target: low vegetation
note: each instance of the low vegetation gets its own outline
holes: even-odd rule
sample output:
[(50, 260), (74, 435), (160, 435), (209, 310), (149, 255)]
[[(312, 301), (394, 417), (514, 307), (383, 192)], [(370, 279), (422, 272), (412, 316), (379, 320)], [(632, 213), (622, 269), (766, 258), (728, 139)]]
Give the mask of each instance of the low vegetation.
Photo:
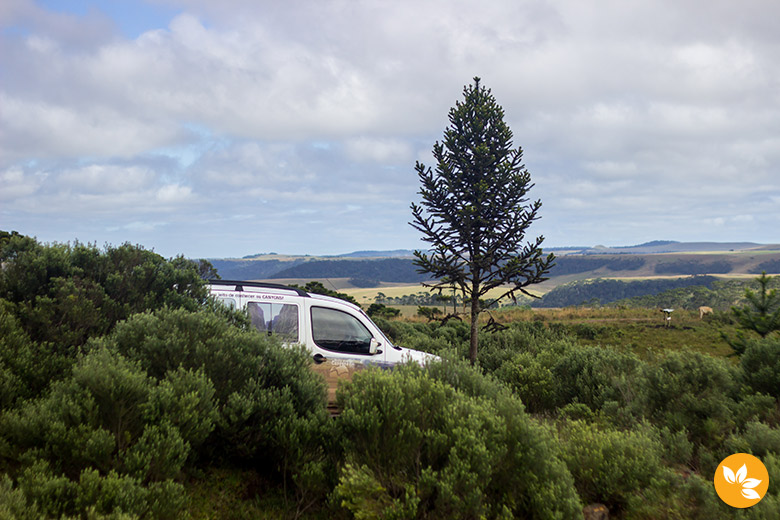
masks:
[[(436, 314), (407, 318), (376, 311), (375, 320), (397, 344), (439, 354), (443, 359), (426, 367), (404, 366), (392, 371), (364, 370), (339, 389), (340, 416), (331, 419), (326, 412), (324, 382), (309, 369), (310, 357), (299, 349), (283, 347), (250, 329), (246, 317), (208, 301), (197, 265), (181, 258), (167, 260), (136, 246), (43, 245), (30, 238), (5, 234), (0, 245), (0, 518), (259, 518), (582, 518), (582, 508), (603, 503), (612, 518), (641, 519), (779, 518), (780, 487), (772, 485), (759, 504), (745, 511), (729, 508), (716, 497), (711, 479), (720, 460), (735, 452), (748, 452), (762, 458), (772, 482), (780, 482), (780, 334), (750, 332), (725, 308), (701, 319), (694, 311), (675, 309), (668, 328), (657, 309), (626, 306), (545, 310), (516, 307), (491, 311), (485, 318), (478, 367), (466, 362), (470, 326), (454, 319), (443, 324)], [(738, 356), (720, 333), (734, 336), (742, 330), (746, 347)]]

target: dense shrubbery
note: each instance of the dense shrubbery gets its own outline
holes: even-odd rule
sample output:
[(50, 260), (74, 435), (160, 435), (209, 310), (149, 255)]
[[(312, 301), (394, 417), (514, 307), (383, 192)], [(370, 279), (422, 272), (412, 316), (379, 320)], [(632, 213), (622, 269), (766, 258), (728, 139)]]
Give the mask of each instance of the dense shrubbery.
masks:
[[(715, 497), (711, 478), (720, 460), (734, 452), (751, 452), (772, 464), (780, 454), (780, 405), (777, 394), (780, 387), (780, 346), (775, 338), (753, 342), (736, 366), (724, 360), (689, 351), (673, 352), (655, 359), (639, 359), (635, 354), (607, 348), (580, 346), (570, 327), (533, 321), (514, 322), (507, 330), (483, 336), (480, 355), (481, 369), (517, 394), (529, 411), (555, 425), (562, 459), (568, 464), (581, 500), (605, 502), (613, 512), (633, 518), (696, 518), (731, 517), (735, 512)], [(402, 345), (408, 340), (420, 347), (421, 327), (392, 322), (390, 328)], [(770, 518), (780, 512), (778, 498), (770, 495), (749, 513), (750, 518)], [(431, 331), (430, 336), (443, 333)]]
[(92, 245), (42, 245), (30, 237), (12, 236), (0, 242), (0, 320), (0, 327), (11, 329), (13, 337), (0, 352), (0, 380), (7, 378), (16, 380), (16, 394), (6, 395), (3, 401), (38, 395), (52, 381), (62, 378), (68, 372), (80, 349), (88, 339), (108, 333), (118, 321), (125, 319), (134, 313), (170, 306), (195, 310), (205, 301), (206, 291), (200, 279), (197, 264), (180, 257), (168, 261), (152, 252), (127, 244), (102, 251)]
[[(192, 263), (181, 259), (167, 261), (152, 253), (128, 246), (103, 252), (87, 246), (44, 246), (24, 237), (14, 237), (3, 244), (4, 263), (0, 276), (0, 441), (1, 501), (11, 517), (113, 517), (178, 518), (185, 503), (183, 473), (212, 463), (247, 466), (288, 484), (300, 497), (309, 481), (324, 481), (323, 437), (327, 423), (324, 382), (309, 369), (310, 357), (300, 349), (284, 348), (247, 326), (247, 318), (205, 299), (205, 290)], [(80, 338), (72, 335), (87, 316), (99, 325)], [(93, 288), (89, 294), (76, 290), (83, 285)]]
[[(342, 504), (358, 518), (515, 518), (525, 516), (536, 518), (575, 518), (581, 509), (570, 474), (558, 457), (551, 437), (525, 414), (521, 402), (505, 391), (487, 384), (472, 384), (478, 376), (469, 366), (438, 367), (430, 372), (412, 366), (399, 369), (393, 374), (376, 371), (361, 374), (338, 395), (342, 411), (337, 427), (344, 458), (336, 493)], [(461, 378), (467, 380), (465, 392), (447, 383)]]
[(720, 459), (734, 452), (754, 453), (764, 461), (773, 482), (780, 481), (780, 344), (775, 336), (750, 341), (737, 364), (681, 349), (663, 356), (641, 358), (629, 351), (580, 345), (577, 338), (598, 338), (597, 326), (518, 321), (502, 331), (484, 334), (477, 369), (464, 362), (469, 329), (463, 322), (413, 323), (382, 318), (375, 320), (395, 343), (443, 355), (446, 360), (425, 367), (405, 366), (391, 372), (364, 370), (340, 390), (341, 417), (327, 419), (323, 381), (309, 369), (310, 358), (303, 350), (282, 347), (248, 327), (246, 317), (205, 299), (195, 264), (182, 259), (167, 260), (128, 245), (101, 251), (91, 246), (45, 246), (21, 236), (2, 237), (0, 277), (0, 518), (177, 518), (186, 512), (192, 482), (219, 472), (256, 475), (253, 490), (246, 485), (237, 500), (256, 504), (259, 492), (277, 495), (284, 511), (295, 517), (314, 509), (315, 516), (341, 518), (579, 518), (582, 504), (605, 503), (614, 518), (778, 518), (780, 495), (775, 485), (758, 506), (736, 513), (713, 494), (712, 475)]

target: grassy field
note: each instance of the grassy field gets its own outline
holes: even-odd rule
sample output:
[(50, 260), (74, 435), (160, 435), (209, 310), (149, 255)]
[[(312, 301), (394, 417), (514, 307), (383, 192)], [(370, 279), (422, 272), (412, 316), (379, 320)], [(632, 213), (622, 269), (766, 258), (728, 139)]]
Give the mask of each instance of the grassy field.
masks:
[[(501, 324), (508, 325), (517, 321), (541, 322), (549, 327), (560, 327), (576, 337), (580, 344), (605, 346), (633, 352), (646, 359), (670, 350), (683, 351), (694, 351), (718, 357), (730, 356), (732, 349), (722, 337), (721, 331), (734, 338), (736, 330), (727, 313), (718, 313), (700, 319), (697, 311), (675, 310), (672, 314), (672, 319), (667, 326), (662, 312), (656, 309), (633, 309), (568, 307), (559, 309), (505, 308), (483, 313), (479, 319), (484, 324), (492, 317)], [(424, 318), (416, 316), (416, 306), (396, 306), (403, 311), (400, 320), (415, 322), (427, 322)], [(467, 321), (465, 312), (461, 317)]]
[(727, 314), (719, 314), (700, 319), (697, 311), (675, 310), (667, 327), (663, 313), (656, 309), (585, 308), (576, 307), (563, 309), (499, 310), (492, 313), (496, 320), (503, 323), (519, 320), (541, 321), (548, 324), (561, 324), (575, 334), (581, 344), (608, 346), (632, 351), (644, 358), (665, 350), (695, 351), (716, 356), (727, 356), (733, 351), (721, 335), (721, 331), (733, 337), (735, 332)]

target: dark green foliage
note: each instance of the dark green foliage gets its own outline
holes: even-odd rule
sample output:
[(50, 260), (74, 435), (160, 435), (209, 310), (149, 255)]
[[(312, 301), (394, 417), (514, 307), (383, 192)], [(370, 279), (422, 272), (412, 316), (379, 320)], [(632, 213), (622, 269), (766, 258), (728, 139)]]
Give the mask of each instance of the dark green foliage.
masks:
[(719, 274), (726, 274), (732, 271), (733, 267), (728, 261), (701, 262), (694, 260), (678, 260), (676, 261), (664, 262), (658, 263), (655, 267), (655, 274), (692, 275)]
[(734, 414), (738, 392), (737, 375), (735, 369), (722, 360), (693, 352), (671, 353), (657, 363), (643, 363), (636, 396), (632, 407), (636, 413), (660, 426), (666, 426), (673, 432), (686, 431), (690, 440), (694, 445), (710, 449), (721, 445), (735, 425)]
[(426, 318), (429, 321), (434, 321), (441, 318), (442, 313), (441, 309), (433, 307), (418, 306), (416, 315)]
[(769, 289), (771, 278), (762, 273), (760, 277), (756, 279), (760, 287), (759, 292), (755, 293), (748, 288), (745, 292), (746, 305), (740, 308), (735, 306), (732, 310), (740, 327), (746, 330), (755, 332), (763, 338), (775, 331), (780, 330), (780, 293), (775, 289)]
[[(601, 305), (632, 298), (664, 294), (668, 291), (679, 290), (688, 293), (701, 290), (706, 294), (695, 302), (691, 302), (686, 305), (676, 304), (677, 307), (695, 308), (712, 302), (712, 294), (709, 289), (716, 280), (713, 276), (697, 276), (667, 280), (648, 280), (627, 282), (618, 280), (600, 279), (574, 282), (559, 286), (547, 293), (539, 300), (532, 302), (533, 307), (561, 307), (581, 305), (596, 301)], [(647, 304), (646, 306), (668, 306), (667, 299), (660, 298), (660, 303)]]
[(199, 275), (202, 279), (207, 280), (221, 279), (221, 277), (218, 273), (218, 271), (211, 262), (205, 259), (199, 259), (197, 262), (197, 267)]
[(449, 114), (450, 127), (445, 128), (443, 142), (434, 144), (433, 155), (437, 163), (435, 172), (418, 161), (415, 167), (421, 183), (421, 205), (412, 203), (412, 227), (421, 232), (423, 241), (430, 243), (430, 252), (414, 251), (415, 263), (421, 273), (428, 273), (435, 281), (428, 286), (439, 289), (457, 289), (470, 304), (471, 328), (469, 356), (473, 365), (477, 360), (478, 334), (477, 316), (484, 309), (480, 301), (491, 289), (503, 287), (504, 296), (515, 297), (517, 293), (528, 294), (524, 287), (544, 281), (554, 262), (554, 255), (543, 256), (541, 235), (525, 245), (523, 241), (530, 225), (539, 218), (540, 200), (530, 203), (527, 194), (532, 187), (530, 174), (522, 163), (523, 149), (513, 147), (511, 130), (504, 120), (504, 111), (497, 103), (490, 90), (480, 85), (480, 78), (474, 78), (474, 84), (464, 87), (464, 102), (458, 101)]
[(255, 330), (237, 328), (221, 317), (206, 311), (193, 312), (165, 309), (156, 313), (139, 314), (118, 325), (108, 341), (112, 348), (138, 363), (152, 378), (159, 380), (175, 370), (202, 371), (214, 387), (215, 398), (221, 409), (216, 435), (226, 455), (248, 461), (268, 461), (280, 468), (291, 461), (285, 461), (291, 450), (296, 450), (294, 433), (290, 429), (315, 427), (325, 419), (325, 383), (309, 369), (311, 361), (307, 352), (299, 348), (283, 348), (271, 337), (259, 335)]
[(47, 372), (51, 370), (56, 372), (62, 370), (61, 366), (54, 369), (50, 367), (51, 359), (47, 359), (45, 355), (41, 355), (40, 350), (46, 350), (33, 342), (22, 328), (17, 318), (8, 310), (11, 306), (6, 302), (0, 300), (0, 410), (12, 407), (19, 398), (33, 396), (32, 389), (45, 387), (47, 380)]
[(400, 315), (400, 310), (395, 308), (389, 307), (383, 304), (379, 303), (372, 303), (366, 311), (367, 315), (372, 318), (379, 317), (389, 318), (396, 317)]
[(296, 278), (322, 279), (331, 278), (357, 278), (390, 282), (399, 282), (418, 283), (428, 280), (428, 276), (418, 273), (411, 259), (399, 258), (383, 258), (385, 259), (362, 260), (314, 260), (300, 263), (289, 268), (281, 270), (267, 277), (273, 279)]
[(767, 394), (780, 399), (780, 339), (774, 337), (751, 341), (740, 358), (740, 365), (745, 383), (756, 392)]
[(330, 296), (344, 300), (359, 306), (357, 301), (350, 295), (326, 288), (320, 281), (309, 281), (302, 287), (295, 284), (291, 284), (290, 287), (302, 289), (310, 293)]
[(586, 503), (605, 503), (613, 513), (625, 508), (632, 499), (641, 497), (651, 487), (657, 485), (655, 481), (663, 476), (665, 472), (662, 462), (662, 444), (647, 429), (628, 432), (599, 427), (582, 421), (572, 421), (563, 424), (558, 434), (561, 445), (561, 456), (572, 474), (581, 499)]
[(356, 277), (351, 277), (348, 281), (352, 286), (360, 288), (366, 288), (379, 287), (381, 282), (377, 279), (373, 279)]
[(524, 326), (513, 326), (509, 330), (494, 334), (485, 340), (482, 364), (487, 370), (506, 383), (518, 394), (529, 409), (536, 413), (555, 410), (571, 403), (581, 403), (596, 412), (609, 403), (623, 407), (634, 398), (636, 377), (640, 362), (635, 355), (597, 347), (578, 347), (566, 334), (565, 330), (551, 330), (540, 323), (528, 323)]
[[(193, 262), (180, 258), (166, 260), (154, 253), (128, 244), (117, 247), (108, 247), (102, 251), (93, 246), (77, 243), (73, 246), (60, 244), (42, 245), (30, 237), (12, 236), (2, 242), (0, 249), (0, 308), (5, 323), (13, 316), (15, 344), (10, 347), (20, 356), (18, 360), (3, 359), (0, 353), (0, 371), (24, 383), (16, 396), (35, 396), (52, 381), (64, 377), (84, 344), (90, 338), (108, 333), (116, 323), (137, 312), (169, 306), (196, 309), (206, 300), (206, 291)], [(30, 341), (19, 343), (19, 334), (25, 335)], [(37, 359), (32, 366), (26, 360)]]
[[(467, 366), (454, 366), (437, 370), (432, 374), (413, 366), (399, 368), (391, 374), (379, 371), (365, 371), (338, 394), (343, 411), (338, 420), (338, 433), (345, 459), (340, 471), (340, 483), (336, 490), (338, 502), (359, 518), (379, 517), (392, 518), (506, 518), (526, 516), (536, 518), (575, 518), (581, 506), (573, 490), (571, 477), (557, 457), (549, 436), (526, 416), (520, 403), (498, 387), (476, 383), (481, 376)], [(443, 380), (462, 382), (466, 392), (454, 388)]]
[(0, 422), (1, 454), (7, 464), (25, 466), (20, 475), (20, 486), (30, 501), (37, 500), (40, 507), (50, 515), (75, 514), (88, 506), (96, 507), (99, 513), (125, 512), (142, 515), (149, 510), (170, 511), (156, 516), (171, 516), (182, 505), (181, 485), (173, 482), (182, 469), (191, 449), (199, 447), (213, 428), (216, 412), (212, 399), (213, 390), (202, 374), (176, 372), (159, 384), (155, 384), (137, 365), (102, 347), (85, 356), (75, 365), (69, 378), (53, 384), (49, 394), (6, 414)]
[(555, 266), (551, 269), (550, 274), (554, 276), (559, 276), (580, 273), (605, 268), (612, 271), (624, 271), (637, 270), (644, 266), (646, 262), (645, 258), (636, 256), (626, 257), (619, 257), (615, 255), (603, 256), (596, 256), (592, 255), (584, 256), (575, 256), (562, 256), (557, 258)]
[(725, 333), (721, 334), (734, 351), (735, 356), (743, 354), (750, 341), (750, 335), (758, 334), (762, 339), (780, 330), (780, 295), (775, 288), (770, 289), (772, 278), (763, 273), (756, 280), (759, 284), (760, 290), (758, 294), (753, 292), (750, 288), (745, 289), (745, 304), (740, 307), (735, 306), (730, 309), (740, 329), (736, 334), (736, 338), (731, 337)]

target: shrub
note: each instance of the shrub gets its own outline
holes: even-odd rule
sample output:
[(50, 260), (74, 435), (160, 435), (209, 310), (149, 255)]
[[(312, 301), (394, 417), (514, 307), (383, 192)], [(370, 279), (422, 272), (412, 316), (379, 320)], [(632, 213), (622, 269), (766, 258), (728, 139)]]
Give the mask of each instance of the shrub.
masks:
[[(71, 377), (53, 384), (49, 394), (5, 415), (0, 425), (0, 434), (4, 440), (2, 456), (22, 466), (19, 479), (20, 486), (31, 503), (37, 503), (46, 514), (53, 516), (78, 514), (92, 507), (101, 513), (125, 512), (141, 515), (150, 510), (173, 512), (172, 505), (181, 504), (181, 486), (172, 481), (182, 469), (190, 450), (190, 441), (202, 443), (202, 432), (213, 428), (212, 390), (201, 374), (175, 373), (162, 385), (150, 380), (137, 365), (102, 347), (83, 357), (74, 367)], [(189, 426), (181, 431), (177, 425)], [(198, 402), (197, 410), (190, 405)]]
[(387, 318), (396, 317), (400, 315), (400, 310), (396, 308), (388, 307), (386, 305), (379, 303), (372, 303), (366, 311), (367, 315), (371, 317), (381, 316)]
[[(522, 404), (492, 382), (478, 383), (479, 374), (454, 364), (449, 367), (431, 367), (433, 374), (414, 366), (399, 367), (391, 373), (372, 370), (361, 372), (338, 393), (339, 404), (343, 409), (337, 424), (337, 437), (343, 451), (337, 500), (357, 517), (367, 517), (381, 510), (385, 518), (460, 518), (530, 516), (537, 518), (572, 517), (579, 514), (580, 506), (567, 471), (557, 458), (549, 437), (524, 414)], [(454, 388), (443, 380), (456, 380), (464, 390)]]
[(487, 372), (501, 360), (501, 365), (491, 371), (496, 377), (509, 385), (523, 401), (531, 412), (537, 413), (554, 410), (571, 403), (582, 403), (595, 412), (600, 410), (608, 403), (613, 403), (612, 408), (624, 408), (634, 399), (636, 378), (641, 362), (635, 355), (601, 347), (582, 347), (575, 344), (561, 331), (548, 330), (545, 336), (540, 334), (529, 336), (529, 330), (513, 330), (506, 333), (499, 333), (486, 342), (490, 345), (482, 351), (482, 360), (487, 366)]
[[(171, 378), (167, 388), (162, 380), (180, 372), (179, 378), (187, 379), (189, 374), (203, 374), (213, 387), (214, 400), (220, 411), (211, 440), (199, 454), (203, 457), (225, 457), (243, 465), (249, 465), (282, 475), (286, 479), (303, 481), (319, 474), (324, 460), (323, 437), (328, 415), (325, 406), (325, 384), (323, 378), (312, 371), (310, 354), (302, 347), (283, 347), (272, 337), (262, 335), (253, 329), (236, 327), (222, 315), (206, 310), (191, 312), (184, 310), (164, 309), (154, 313), (139, 314), (120, 324), (106, 341), (110, 346), (137, 363), (155, 380), (161, 381), (161, 392), (174, 393), (181, 380)], [(197, 424), (173, 424), (201, 440), (207, 432)], [(195, 399), (187, 403), (180, 402), (177, 416), (186, 417), (187, 411), (201, 408)]]
[(755, 391), (780, 398), (780, 339), (770, 338), (750, 342), (740, 359), (740, 366), (742, 370), (742, 377), (746, 384)]
[(691, 441), (697, 446), (714, 447), (721, 445), (735, 424), (734, 420), (735, 400), (737, 393), (736, 371), (722, 360), (694, 352), (676, 353), (669, 354), (657, 363), (644, 363), (640, 371), (637, 386), (637, 395), (632, 407), (637, 414), (647, 418), (657, 425), (667, 426), (672, 432), (687, 430)]
[(41, 367), (47, 365), (46, 358), (38, 355), (36, 346), (22, 328), (15, 316), (8, 311), (8, 304), (0, 299), (0, 410), (12, 407), (19, 398), (32, 397), (30, 389), (44, 386), (46, 380)]
[(566, 463), (573, 477), (578, 491), (585, 502), (598, 502), (606, 504), (612, 511), (625, 508), (631, 496), (639, 494), (653, 485), (655, 480), (661, 476), (664, 470), (661, 461), (661, 445), (657, 438), (646, 431), (621, 431), (609, 429), (601, 429), (592, 424), (579, 421), (565, 422), (559, 432), (559, 437), (561, 444), (561, 457)]
[(127, 244), (117, 247), (107, 247), (103, 252), (92, 245), (42, 245), (30, 237), (11, 236), (3, 240), (0, 250), (0, 297), (4, 313), (13, 316), (18, 327), (32, 342), (30, 349), (37, 361), (33, 366), (11, 363), (11, 375), (24, 381), (25, 397), (35, 397), (45, 390), (50, 382), (66, 376), (82, 346), (91, 338), (109, 333), (116, 323), (137, 312), (169, 306), (196, 310), (206, 299), (207, 291), (199, 276), (196, 263), (180, 258), (167, 260), (152, 252)]

